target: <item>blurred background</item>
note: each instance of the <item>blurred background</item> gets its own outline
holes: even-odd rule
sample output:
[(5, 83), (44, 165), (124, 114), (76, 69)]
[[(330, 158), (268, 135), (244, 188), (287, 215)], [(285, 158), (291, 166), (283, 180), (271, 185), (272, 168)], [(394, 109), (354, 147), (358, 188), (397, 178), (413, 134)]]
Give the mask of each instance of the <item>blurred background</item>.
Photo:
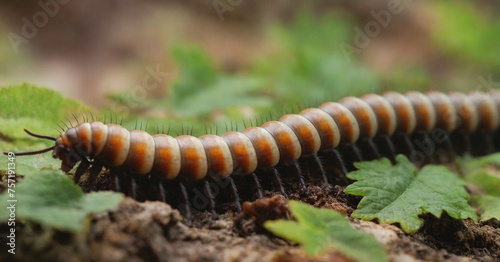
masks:
[(131, 123), (141, 119), (157, 122), (172, 119), (174, 124), (205, 123), (216, 125), (233, 125), (233, 121), (259, 122), (326, 101), (371, 92), (415, 90), (467, 91), (500, 88), (500, 1), (412, 1), (408, 0), (374, 1), (245, 1), (241, 0), (179, 1), (96, 1), (42, 0), (38, 1), (1, 1), (0, 14), (0, 86), (5, 87), (27, 83), (52, 89), (101, 112), (113, 112)]

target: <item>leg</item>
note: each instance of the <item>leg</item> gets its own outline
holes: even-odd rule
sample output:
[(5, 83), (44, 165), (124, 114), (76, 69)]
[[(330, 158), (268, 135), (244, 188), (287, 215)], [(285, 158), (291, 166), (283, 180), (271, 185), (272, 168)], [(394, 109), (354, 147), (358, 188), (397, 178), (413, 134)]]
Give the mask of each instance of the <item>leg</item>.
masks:
[(256, 189), (257, 198), (261, 198), (263, 197), (261, 189), (261, 186), (259, 181), (258, 178), (255, 173), (252, 173), (251, 175), (253, 180), (254, 186)]
[(276, 168), (273, 168), (272, 170), (273, 178), (275, 185), (280, 188), (279, 189), (282, 195), (287, 196), (287, 194), (286, 194), (282, 183), (280, 177), (280, 175)]
[(312, 157), (312, 162), (316, 165), (321, 176), (322, 184), (327, 186), (329, 183), (326, 176), (323, 166), (320, 159), (319, 158), (317, 154), (314, 154)]
[(204, 195), (207, 197), (208, 201), (208, 208), (210, 212), (211, 212), (214, 219), (218, 218), (217, 217), (217, 215), (215, 212), (215, 204), (214, 197), (211, 190), (208, 180), (208, 179), (205, 178), (203, 184), (204, 182)]
[(236, 186), (234, 182), (234, 181), (230, 175), (229, 177), (227, 177), (230, 187), (231, 193), (233, 197), (235, 205), (238, 211), (241, 211), (241, 207), (240, 200)]
[(83, 157), (80, 163), (80, 164), (75, 172), (74, 177), (73, 175), (73, 180), (75, 184), (78, 184), (82, 175), (89, 169), (90, 163), (87, 159)]
[(181, 212), (184, 211), (184, 216), (186, 219), (186, 224), (191, 224), (191, 211), (190, 207), (188, 194), (185, 186), (183, 182), (179, 181), (178, 183), (180, 190), (181, 201), (180, 206)]

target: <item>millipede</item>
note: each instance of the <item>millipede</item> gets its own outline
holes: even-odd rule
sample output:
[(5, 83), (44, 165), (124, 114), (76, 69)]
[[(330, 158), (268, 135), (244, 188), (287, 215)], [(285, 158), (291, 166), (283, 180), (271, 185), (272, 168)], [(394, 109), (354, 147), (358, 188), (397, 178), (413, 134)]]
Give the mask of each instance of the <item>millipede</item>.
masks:
[(162, 200), (178, 208), (188, 218), (193, 210), (207, 210), (216, 215), (216, 205), (228, 202), (234, 208), (241, 210), (241, 201), (262, 198), (264, 189), (278, 191), (284, 196), (292, 188), (304, 188), (307, 181), (323, 185), (349, 183), (344, 174), (355, 169), (352, 163), (386, 157), (394, 163), (396, 154), (404, 154), (417, 165), (449, 161), (466, 153), (475, 156), (490, 154), (500, 149), (500, 91), (461, 93), (457, 92), (445, 93), (434, 91), (425, 93), (410, 91), (405, 93), (387, 92), (383, 94), (367, 94), (360, 97), (346, 97), (337, 102), (326, 102), (315, 108), (308, 108), (297, 114), (286, 114), (276, 121), (268, 121), (257, 127), (249, 127), (240, 132), (231, 131), (218, 135), (208, 134), (196, 137), (187, 134), (174, 137), (164, 134), (151, 135), (143, 130), (129, 130), (117, 124), (105, 124), (99, 121), (86, 121), (66, 129), (57, 138), (24, 131), (33, 137), (55, 141), (55, 145), (38, 151), (16, 153), (17, 156), (37, 154), (52, 151), (52, 157), (62, 160), (61, 169), (67, 173), (74, 169), (73, 178), (76, 184), (84, 174), (88, 174), (87, 179), (91, 189), (98, 175), (107, 174), (110, 188), (139, 200)]

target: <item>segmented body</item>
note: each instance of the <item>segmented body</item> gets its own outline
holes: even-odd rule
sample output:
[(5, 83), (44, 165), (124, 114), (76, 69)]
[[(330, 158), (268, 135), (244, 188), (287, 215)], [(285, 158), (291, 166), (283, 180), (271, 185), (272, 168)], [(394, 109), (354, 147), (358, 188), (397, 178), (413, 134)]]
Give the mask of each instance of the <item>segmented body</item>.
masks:
[[(497, 135), (500, 122), (500, 92), (483, 93), (475, 92), (469, 94), (430, 92), (426, 94), (412, 91), (404, 94), (389, 92), (382, 95), (368, 94), (359, 98), (347, 97), (337, 103), (327, 102), (316, 108), (305, 109), (298, 114), (288, 114), (275, 121), (269, 121), (258, 127), (249, 127), (241, 132), (229, 131), (220, 136), (208, 134), (198, 137), (183, 135), (176, 137), (162, 134), (154, 135), (138, 130), (128, 130), (118, 125), (98, 122), (82, 123), (63, 132), (56, 142), (54, 156), (63, 160), (62, 169), (66, 172), (78, 162), (82, 161), (75, 174), (75, 182), (90, 168), (90, 181), (106, 166), (114, 177), (114, 188), (135, 196), (137, 189), (136, 180), (147, 181), (148, 186), (159, 187), (159, 198), (167, 200), (168, 190), (164, 188), (164, 181), (176, 181), (182, 185), (176, 190), (183, 197), (173, 196), (174, 202), (181, 202), (187, 207), (196, 194), (192, 193), (193, 184), (201, 183), (200, 190), (209, 209), (213, 208), (218, 195), (230, 196), (239, 208), (240, 194), (262, 196), (260, 189), (266, 183), (272, 183), (284, 193), (281, 178), (292, 176), (303, 185), (304, 169), (312, 169), (319, 173), (319, 179), (326, 183), (332, 180), (328, 170), (334, 169), (341, 173), (353, 168), (352, 163), (356, 161), (367, 160), (386, 156), (392, 160), (397, 153), (407, 154), (410, 159), (421, 164), (434, 161), (436, 151), (443, 150), (451, 154), (469, 151), (476, 155), (490, 153), (500, 148)], [(127, 176), (134, 183), (125, 190), (119, 180)], [(209, 181), (227, 181), (217, 189)], [(423, 152), (430, 148), (428, 143), (433, 143), (432, 152)], [(417, 148), (419, 140), (424, 145), (424, 149)], [(144, 198), (151, 198), (149, 193)], [(218, 192), (226, 190), (230, 193)], [(235, 185), (234, 179), (239, 179)]]

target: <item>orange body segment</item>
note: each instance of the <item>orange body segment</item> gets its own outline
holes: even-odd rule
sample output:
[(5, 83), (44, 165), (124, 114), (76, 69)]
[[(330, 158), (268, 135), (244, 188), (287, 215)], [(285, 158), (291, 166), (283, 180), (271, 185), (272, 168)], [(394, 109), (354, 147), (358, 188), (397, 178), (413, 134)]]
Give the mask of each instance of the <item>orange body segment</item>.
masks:
[(482, 129), (488, 132), (491, 132), (497, 129), (500, 123), (499, 114), (495, 102), (492, 97), (483, 93), (473, 92), (469, 96), (475, 105), (478, 111), (480, 125)]
[(284, 123), (292, 129), (296, 135), (299, 141), (302, 148), (302, 155), (309, 155), (318, 152), (321, 145), (321, 141), (318, 132), (312, 123), (304, 117), (300, 115), (290, 114), (280, 117), (279, 121)]
[(397, 124), (396, 131), (402, 133), (407, 134), (411, 134), (415, 130), (416, 124), (416, 117), (414, 109), (411, 103), (408, 98), (401, 94), (394, 92), (388, 92), (383, 94), (383, 97), (387, 99), (392, 106), (396, 114)]
[(92, 122), (91, 124), (90, 122), (92, 138), (91, 142), (92, 152), (92, 156), (96, 156), (100, 154), (102, 151), (106, 142), (108, 130), (107, 126), (100, 122)]
[(249, 174), (255, 171), (257, 167), (257, 159), (256, 152), (250, 139), (242, 133), (238, 132), (230, 131), (232, 132), (227, 132), (221, 135), (221, 137), (228, 146), (231, 152), (232, 157), (233, 161), (233, 174)]
[(339, 102), (349, 110), (350, 110), (355, 117), (358, 123), (360, 130), (360, 136), (365, 137), (372, 138), (376, 135), (378, 130), (378, 126), (377, 119), (373, 111), (369, 105), (364, 101), (359, 98), (355, 97), (347, 97), (339, 101)]
[(159, 134), (153, 136), (155, 147), (155, 154), (153, 166), (152, 173), (162, 178), (167, 179), (172, 179), (178, 176), (181, 166), (181, 155), (179, 145), (176, 139), (167, 135)]
[(263, 128), (259, 127), (251, 127), (242, 131), (243, 134), (247, 136), (252, 143), (256, 153), (257, 161), (257, 168), (262, 169), (268, 168), (277, 165), (280, 159), (279, 149), (272, 135), (267, 131)]
[(182, 135), (175, 138), (178, 142), (181, 154), (181, 167), (179, 175), (184, 179), (193, 180), (198, 180), (206, 176), (208, 169), (207, 159), (205, 151), (202, 144), (199, 139), (195, 137), (187, 135)]
[(430, 100), (434, 106), (436, 113), (437, 119), (436, 123), (436, 127), (443, 129), (447, 132), (451, 132), (453, 130), (457, 127), (457, 113), (456, 109), (451, 100), (446, 94), (439, 92), (432, 91), (427, 93), (427, 96)]
[(320, 149), (329, 149), (337, 147), (340, 142), (341, 137), (339, 129), (333, 118), (323, 111), (319, 109), (315, 108), (310, 108), (302, 111), (299, 114), (304, 117), (312, 123), (316, 129), (320, 137), (321, 143)]
[(413, 91), (409, 91), (405, 95), (413, 106), (415, 112), (416, 120), (416, 128), (420, 130), (425, 130), (423, 131), (429, 132), (435, 127), (436, 123), (436, 112), (431, 102), (428, 97), (423, 94), (419, 92)]
[(339, 103), (327, 102), (319, 106), (319, 110), (320, 109), (324, 111), (333, 118), (339, 129), (340, 133), (340, 139), (341, 143), (347, 144), (351, 144), (357, 141), (359, 137), (360, 131), (358, 123), (356, 119), (352, 113), (348, 109)]
[(279, 149), (280, 157), (280, 162), (285, 163), (290, 163), (299, 158), (301, 154), (301, 146), (299, 141), (293, 130), (289, 128), (286, 124), (276, 121), (271, 121), (264, 123), (261, 127), (267, 130), (274, 138)]
[(153, 166), (154, 159), (155, 153), (155, 146), (153, 138), (146, 132), (138, 130), (130, 130), (130, 148), (128, 156), (125, 162), (125, 166), (134, 174), (146, 174), (150, 172)]
[(396, 128), (396, 115), (393, 108), (387, 100), (380, 96), (375, 94), (368, 94), (361, 97), (372, 109), (376, 117), (378, 127), (377, 134), (386, 135), (392, 135)]
[(91, 127), (89, 123), (82, 123), (75, 127), (76, 131), (79, 140), (77, 146), (78, 149), (81, 150), (84, 155), (88, 155), (91, 153), (92, 147), (91, 142), (92, 136), (91, 131)]
[(233, 171), (233, 161), (230, 150), (228, 146), (221, 137), (215, 135), (207, 134), (199, 137), (199, 139), (203, 145), (207, 157), (208, 165), (208, 169), (209, 175), (219, 178), (224, 178), (230, 175)]
[(479, 123), (478, 111), (469, 96), (461, 93), (450, 93), (449, 96), (452, 102), (456, 109), (457, 114), (459, 119), (458, 127), (468, 132), (472, 132), (476, 130)]
[(130, 132), (126, 129), (118, 125), (112, 124), (108, 124), (107, 127), (107, 138), (104, 147), (102, 151), (97, 157), (101, 162), (110, 166), (113, 167), (121, 166), (127, 158), (129, 152), (130, 144)]

